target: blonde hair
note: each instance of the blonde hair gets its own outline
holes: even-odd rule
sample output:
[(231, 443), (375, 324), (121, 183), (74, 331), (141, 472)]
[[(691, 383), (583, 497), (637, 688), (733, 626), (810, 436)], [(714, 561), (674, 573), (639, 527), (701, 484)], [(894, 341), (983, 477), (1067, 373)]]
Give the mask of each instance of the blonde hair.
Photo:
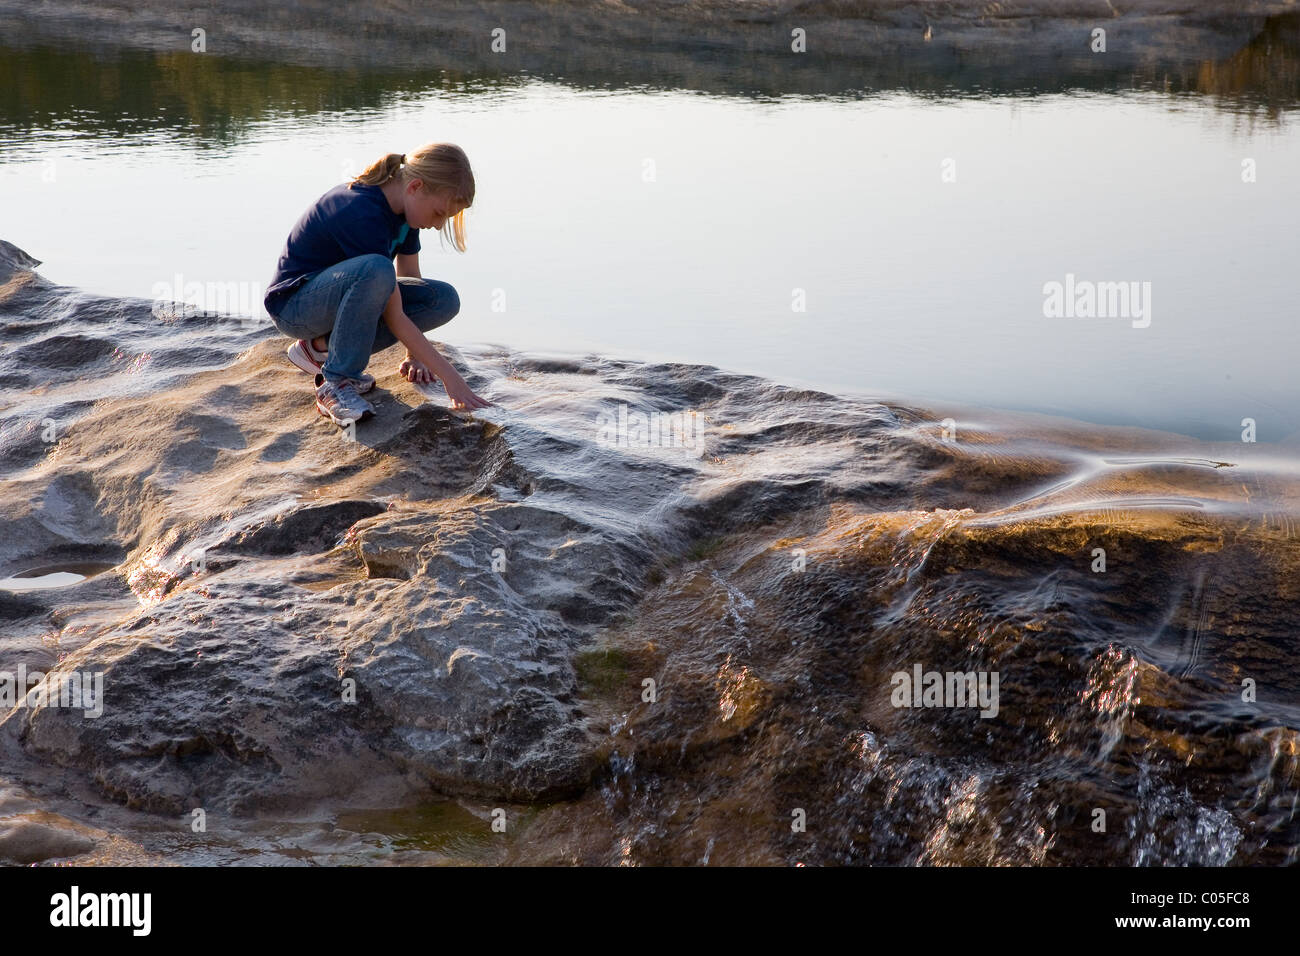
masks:
[[(432, 191), (448, 191), (456, 204), (467, 208), (473, 204), (475, 184), (467, 155), (460, 147), (450, 143), (432, 143), (420, 147), (410, 154), (389, 153), (372, 164), (350, 182), (349, 189), (359, 185), (381, 186), (399, 175), (404, 185), (412, 180), (419, 180), (425, 189)], [(466, 251), (464, 213), (466, 209), (462, 209), (447, 219), (439, 235), (450, 240), (457, 251)]]

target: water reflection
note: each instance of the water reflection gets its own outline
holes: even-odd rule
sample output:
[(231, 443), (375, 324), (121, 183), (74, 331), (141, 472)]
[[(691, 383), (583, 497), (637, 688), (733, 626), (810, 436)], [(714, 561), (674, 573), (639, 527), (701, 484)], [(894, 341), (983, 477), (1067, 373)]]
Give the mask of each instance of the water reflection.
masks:
[(17, 149), (36, 137), (66, 141), (87, 138), (125, 145), (182, 134), (198, 149), (234, 146), (256, 126), (274, 118), (295, 118), (305, 124), (313, 114), (363, 114), (380, 112), (407, 98), (436, 88), (474, 96), (520, 85), (520, 79), (475, 79), (428, 70), (420, 73), (335, 71), (278, 63), (252, 62), (192, 54), (121, 50), (108, 57), (95, 57), (74, 48), (38, 47), (0, 50), (0, 148)]
[(513, 91), (540, 77), (577, 90), (689, 90), (753, 99), (807, 96), (853, 99), (900, 91), (943, 98), (1041, 95), (1069, 91), (1148, 91), (1205, 96), (1211, 106), (1258, 122), (1277, 123), (1300, 101), (1300, 13), (1268, 17), (1257, 32), (1205, 32), (1204, 45), (1180, 44), (1177, 50), (1152, 47), (1139, 63), (1130, 63), (1119, 49), (1098, 57), (1085, 51), (1062, 57), (1049, 41), (967, 48), (935, 43), (900, 51), (879, 43), (854, 43), (852, 34), (823, 40), (831, 49), (805, 61), (788, 55), (770, 39), (735, 49), (700, 38), (708, 29), (683, 27), (629, 41), (616, 55), (593, 43), (556, 42), (509, 61), (520, 69), (502, 69), (501, 58), (478, 49), (461, 49), (445, 41), (410, 49), (410, 38), (378, 37), (374, 42), (390, 54), (373, 64), (350, 54), (343, 33), (316, 43), (318, 63), (194, 54), (186, 48), (162, 51), (119, 47), (107, 53), (62, 36), (57, 44), (40, 42), (37, 26), (0, 35), (0, 150), (20, 148), (31, 136), (125, 140), (184, 132), (199, 147), (230, 146), (257, 124), (279, 117), (378, 112), (431, 92), (479, 98)]

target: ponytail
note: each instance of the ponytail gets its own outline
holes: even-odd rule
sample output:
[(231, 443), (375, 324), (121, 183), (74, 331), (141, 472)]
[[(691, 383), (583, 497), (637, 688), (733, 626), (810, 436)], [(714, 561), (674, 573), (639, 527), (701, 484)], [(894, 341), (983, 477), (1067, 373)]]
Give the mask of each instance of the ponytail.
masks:
[(382, 185), (397, 175), (405, 160), (405, 154), (389, 153), (371, 165), (351, 181), (349, 188), (359, 185), (370, 185), (375, 186)]

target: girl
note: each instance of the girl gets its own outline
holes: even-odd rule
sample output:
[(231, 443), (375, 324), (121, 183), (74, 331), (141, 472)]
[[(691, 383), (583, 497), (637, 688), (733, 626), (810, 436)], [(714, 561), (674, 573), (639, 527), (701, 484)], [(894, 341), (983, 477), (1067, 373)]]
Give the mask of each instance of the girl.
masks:
[(401, 342), (408, 351), (398, 370), (408, 381), (424, 385), (440, 378), (454, 409), (474, 409), (488, 406), (423, 335), (447, 322), (459, 312), (459, 295), (449, 283), (420, 277), (418, 258), (421, 228), (436, 228), (464, 252), (464, 210), (473, 203), (475, 184), (467, 157), (457, 145), (436, 142), (408, 154), (387, 154), (350, 182), (328, 190), (304, 213), (290, 233), (263, 303), (278, 330), (297, 340), (288, 348), (289, 361), (315, 377), (316, 409), (341, 426), (373, 415), (374, 408), (361, 394), (374, 388), (374, 377), (364, 372), (372, 354)]

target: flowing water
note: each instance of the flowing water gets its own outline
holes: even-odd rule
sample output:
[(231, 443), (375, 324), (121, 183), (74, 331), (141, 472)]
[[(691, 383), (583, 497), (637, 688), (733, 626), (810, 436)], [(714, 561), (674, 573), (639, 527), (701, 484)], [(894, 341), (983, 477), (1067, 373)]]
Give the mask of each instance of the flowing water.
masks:
[[(408, 51), (373, 65), (335, 36), (334, 60), (188, 54), (118, 38), (104, 50), (0, 11), (0, 240), (0, 455), (0, 669), (103, 671), (107, 710), (99, 720), (19, 704), (6, 717), (3, 810), (95, 862), (343, 862), (1288, 864), (1300, 849), (1300, 687), (1294, 666), (1300, 484), (1300, 400), (1291, 273), (1300, 169), (1298, 19), (1277, 16), (1221, 33), (1189, 62), (1110, 73), (884, 65), (759, 74), (743, 56), (674, 72), (658, 53), (618, 66), (592, 50), (515, 69), (421, 67)], [(458, 287), (462, 313), (440, 333), (496, 407), (468, 421), (442, 412), (443, 394), (398, 384), (382, 355), (380, 416), (345, 447), (318, 419), (259, 303), (284, 235), (304, 205), (381, 154), (435, 139), (462, 144), (479, 185), (463, 257), (425, 234), (422, 271)], [(1046, 316), (1046, 284), (1134, 281), (1146, 311), (1107, 317)], [(899, 705), (899, 686), (931, 671), (997, 677), (995, 707)], [(347, 674), (359, 676), (363, 716), (303, 702)], [(703, 445), (649, 440), (655, 414), (697, 424)]]

